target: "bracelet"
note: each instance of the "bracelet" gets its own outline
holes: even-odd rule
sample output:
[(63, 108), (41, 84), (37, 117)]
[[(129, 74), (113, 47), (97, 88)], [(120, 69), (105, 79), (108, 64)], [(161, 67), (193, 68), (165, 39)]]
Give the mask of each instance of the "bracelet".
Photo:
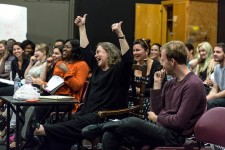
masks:
[(125, 36), (120, 36), (122, 37), (118, 37), (118, 39), (125, 39)]

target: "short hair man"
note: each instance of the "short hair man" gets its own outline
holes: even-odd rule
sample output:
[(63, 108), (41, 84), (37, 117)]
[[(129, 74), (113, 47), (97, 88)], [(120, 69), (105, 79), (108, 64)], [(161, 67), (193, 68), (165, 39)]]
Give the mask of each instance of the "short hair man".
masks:
[(207, 108), (210, 109), (216, 107), (225, 107), (225, 43), (219, 43), (215, 46), (214, 51), (214, 60), (220, 64), (217, 64), (214, 69), (214, 81), (213, 86), (210, 92), (207, 96)]
[[(187, 54), (184, 43), (177, 41), (172, 41), (165, 44), (162, 48), (162, 53), (161, 58), (164, 69), (155, 73), (153, 90), (151, 90), (151, 101), (162, 101), (160, 108), (158, 104), (157, 109), (153, 106), (152, 111), (148, 112), (148, 117), (150, 121), (142, 120), (135, 117), (129, 117), (117, 122), (108, 122), (103, 127), (104, 133), (102, 143), (103, 150), (113, 150), (118, 149), (122, 144), (132, 146), (138, 146), (148, 145), (152, 147), (159, 146), (173, 146), (182, 145), (187, 137), (193, 133), (193, 129), (196, 122), (204, 112), (206, 107), (206, 98), (202, 81), (192, 72), (187, 68), (186, 64)], [(166, 82), (162, 90), (162, 83), (166, 73), (175, 77), (169, 81)]]

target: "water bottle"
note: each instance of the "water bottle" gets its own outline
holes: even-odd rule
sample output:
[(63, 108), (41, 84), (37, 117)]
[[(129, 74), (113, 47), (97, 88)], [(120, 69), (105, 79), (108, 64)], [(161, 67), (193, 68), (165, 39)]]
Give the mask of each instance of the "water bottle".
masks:
[(20, 88), (22, 84), (21, 85), (21, 81), (18, 75), (18, 73), (17, 73), (15, 78), (14, 81), (14, 93)]
[(31, 75), (27, 75), (25, 81), (26, 84), (32, 85), (32, 79)]

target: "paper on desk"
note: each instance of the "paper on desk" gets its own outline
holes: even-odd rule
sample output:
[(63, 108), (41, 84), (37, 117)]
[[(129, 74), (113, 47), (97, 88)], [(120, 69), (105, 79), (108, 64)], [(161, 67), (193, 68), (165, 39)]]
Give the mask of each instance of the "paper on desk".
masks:
[(0, 82), (3, 83), (10, 85), (14, 85), (14, 81), (9, 80), (0, 78)]
[(71, 99), (75, 98), (71, 96), (67, 96), (55, 95), (51, 95), (49, 96), (40, 96), (39, 99), (51, 99), (55, 100), (60, 99), (58, 100), (63, 99)]

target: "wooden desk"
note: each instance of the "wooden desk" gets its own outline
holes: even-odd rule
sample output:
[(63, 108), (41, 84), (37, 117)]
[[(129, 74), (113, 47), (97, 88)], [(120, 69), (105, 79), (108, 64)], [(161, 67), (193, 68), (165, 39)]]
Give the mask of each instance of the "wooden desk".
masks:
[[(19, 148), (19, 137), (20, 133), (19, 128), (19, 121), (23, 123), (24, 122), (22, 118), (21, 119), (20, 114), (24, 115), (24, 113), (21, 109), (20, 106), (54, 106), (58, 107), (61, 106), (65, 106), (72, 107), (72, 104), (79, 103), (79, 101), (77, 100), (71, 99), (67, 99), (59, 100), (61, 99), (56, 100), (48, 99), (40, 99), (40, 101), (36, 102), (32, 102), (20, 101), (13, 99), (13, 96), (0, 96), (1, 99), (5, 102), (6, 102), (7, 106), (7, 141), (7, 150), (9, 150), (9, 140), (10, 132), (9, 134), (10, 122), (10, 110), (11, 108), (16, 115), (16, 142), (16, 149), (18, 150)], [(69, 117), (71, 116), (71, 112), (68, 112)], [(15, 109), (14, 107), (15, 105)]]

